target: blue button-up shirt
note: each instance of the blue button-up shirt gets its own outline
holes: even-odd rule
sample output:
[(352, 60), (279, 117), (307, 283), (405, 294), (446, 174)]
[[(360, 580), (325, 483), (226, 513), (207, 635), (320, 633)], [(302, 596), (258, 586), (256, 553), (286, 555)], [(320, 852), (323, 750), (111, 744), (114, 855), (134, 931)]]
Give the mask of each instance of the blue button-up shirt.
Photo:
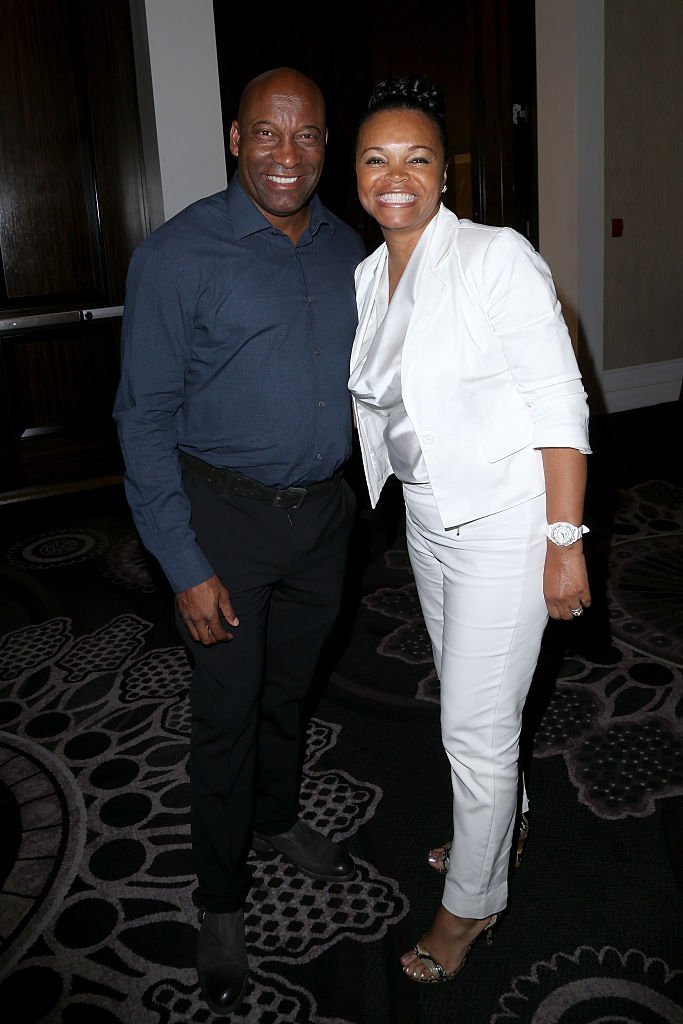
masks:
[(157, 229), (135, 251), (129, 268), (123, 317), (121, 378), (114, 409), (126, 470), (125, 491), (143, 544), (156, 556), (176, 593), (199, 583), (214, 574), (191, 529), (189, 503), (183, 491), (177, 447), (213, 465), (230, 468), (272, 487), (304, 486), (329, 478), (351, 455), (351, 425), (348, 389), (349, 358), (357, 320), (353, 271), (366, 254), (360, 236), (312, 197), (310, 225), (296, 244), (269, 223), (243, 191), (235, 175), (226, 191), (198, 201)]

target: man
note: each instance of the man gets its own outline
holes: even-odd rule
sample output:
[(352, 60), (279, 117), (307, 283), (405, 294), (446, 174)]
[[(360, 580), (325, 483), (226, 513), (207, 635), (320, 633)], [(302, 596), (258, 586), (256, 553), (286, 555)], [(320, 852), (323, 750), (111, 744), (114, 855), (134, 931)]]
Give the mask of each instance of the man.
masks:
[(230, 131), (230, 149), (239, 165), (226, 191), (198, 201), (153, 232), (135, 251), (129, 269), (123, 325), (122, 375), (114, 410), (126, 467), (126, 493), (143, 543), (158, 559), (175, 593), (178, 623), (192, 656), (190, 771), (193, 849), (201, 908), (197, 966), (202, 994), (215, 1014), (227, 1014), (242, 1000), (248, 977), (242, 910), (251, 883), (246, 861), (250, 848), (279, 851), (301, 870), (319, 879), (349, 879), (356, 873), (352, 857), (298, 818), (303, 706), (319, 656), (338, 614), (355, 500), (341, 473), (351, 450), (350, 406), (347, 388), (349, 356), (357, 319), (352, 273), (365, 254), (360, 237), (322, 205), (315, 192), (323, 166), (326, 141), (325, 104), (318, 86), (296, 70), (278, 67), (247, 84)]

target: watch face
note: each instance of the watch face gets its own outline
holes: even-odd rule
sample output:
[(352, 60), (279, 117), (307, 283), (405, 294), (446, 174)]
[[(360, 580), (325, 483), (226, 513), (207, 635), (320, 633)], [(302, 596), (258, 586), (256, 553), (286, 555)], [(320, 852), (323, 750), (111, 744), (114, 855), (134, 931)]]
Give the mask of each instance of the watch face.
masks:
[(576, 534), (576, 528), (569, 525), (562, 524), (558, 524), (552, 527), (551, 536), (551, 540), (555, 543), (561, 546), (567, 546), (571, 544), (577, 539)]

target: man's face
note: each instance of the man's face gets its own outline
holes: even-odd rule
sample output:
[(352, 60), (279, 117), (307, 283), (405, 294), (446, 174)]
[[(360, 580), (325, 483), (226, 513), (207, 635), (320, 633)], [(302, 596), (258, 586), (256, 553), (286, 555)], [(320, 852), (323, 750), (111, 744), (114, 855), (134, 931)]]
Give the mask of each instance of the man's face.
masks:
[(299, 74), (283, 72), (267, 77), (252, 84), (243, 97), (238, 119), (232, 123), (230, 134), (230, 151), (238, 160), (239, 183), (272, 225), (281, 227), (280, 218), (295, 217), (305, 206), (316, 187), (322, 171), (326, 144), (325, 111), (322, 95), (313, 82)]

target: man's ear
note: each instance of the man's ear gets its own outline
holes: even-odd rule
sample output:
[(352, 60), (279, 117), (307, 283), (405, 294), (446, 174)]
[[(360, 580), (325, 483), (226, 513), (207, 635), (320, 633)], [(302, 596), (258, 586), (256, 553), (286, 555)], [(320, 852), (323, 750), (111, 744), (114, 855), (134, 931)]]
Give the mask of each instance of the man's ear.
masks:
[(231, 124), (229, 135), (229, 148), (232, 155), (237, 157), (239, 152), (239, 145), (240, 137), (239, 126), (237, 120), (233, 120)]

